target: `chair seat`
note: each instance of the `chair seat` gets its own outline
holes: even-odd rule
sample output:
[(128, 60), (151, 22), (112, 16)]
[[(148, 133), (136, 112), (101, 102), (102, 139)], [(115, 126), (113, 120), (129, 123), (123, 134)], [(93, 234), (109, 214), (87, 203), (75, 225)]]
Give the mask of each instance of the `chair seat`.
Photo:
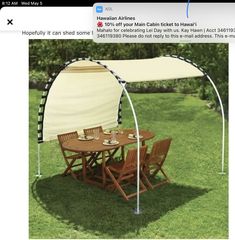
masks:
[(122, 161), (118, 162), (112, 163), (107, 166), (110, 170), (118, 173), (121, 172), (122, 169), (124, 164), (124, 161)]

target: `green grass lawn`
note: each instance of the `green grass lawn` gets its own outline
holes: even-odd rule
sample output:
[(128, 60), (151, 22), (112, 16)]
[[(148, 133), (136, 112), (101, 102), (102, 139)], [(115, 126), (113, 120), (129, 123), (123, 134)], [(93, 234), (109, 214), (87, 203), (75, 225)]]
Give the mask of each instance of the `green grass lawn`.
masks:
[[(136, 205), (136, 199), (126, 202), (116, 193), (111, 193), (75, 180), (71, 177), (62, 177), (61, 174), (64, 169), (64, 162), (57, 141), (48, 142), (41, 144), (41, 164), (43, 177), (37, 180), (35, 179), (37, 152), (37, 113), (41, 92), (30, 89), (29, 150), (30, 169), (29, 176), (30, 191), (29, 196), (30, 201), (29, 212), (29, 228), (30, 238), (161, 238), (228, 238), (228, 175), (219, 175), (221, 156), (221, 115), (207, 108), (204, 102), (193, 96), (180, 94), (131, 94), (137, 112), (140, 128), (153, 131), (156, 135), (154, 139), (147, 142), (150, 150), (153, 141), (170, 136), (173, 140), (168, 157), (165, 163), (165, 169), (171, 179), (172, 183), (142, 194), (140, 198), (142, 214), (137, 216), (132, 213)], [(134, 127), (131, 111), (126, 99), (124, 98), (122, 115), (123, 119), (122, 128)], [(226, 163), (225, 168), (227, 171), (227, 146), (226, 149)]]

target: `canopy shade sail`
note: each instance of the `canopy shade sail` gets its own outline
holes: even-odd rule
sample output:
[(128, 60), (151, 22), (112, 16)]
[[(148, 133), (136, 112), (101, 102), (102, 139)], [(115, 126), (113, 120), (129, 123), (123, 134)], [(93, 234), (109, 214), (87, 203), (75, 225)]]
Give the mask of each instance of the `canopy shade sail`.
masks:
[(194, 66), (188, 62), (180, 60), (179, 58), (169, 57), (159, 57), (157, 58), (148, 59), (132, 60), (113, 60), (101, 61), (102, 64), (107, 65), (107, 67), (113, 71), (122, 79), (127, 82), (140, 82), (147, 81), (166, 80), (187, 78), (200, 77), (205, 74), (197, 68), (199, 67)]
[(185, 78), (200, 77), (204, 75), (198, 68), (190, 63), (174, 57), (157, 57), (159, 58), (135, 60), (110, 60), (106, 61), (76, 60), (66, 63), (59, 73), (47, 83), (40, 105), (38, 123), (38, 137), (39, 143), (45, 141), (56, 139), (58, 134), (76, 130), (80, 132), (85, 128), (101, 125), (104, 128), (109, 128), (116, 127), (120, 119), (120, 114), (121, 108), (120, 101), (122, 94), (122, 88), (118, 82), (118, 76), (126, 82), (131, 82), (150, 81), (176, 79)]
[(43, 134), (43, 141), (46, 141), (56, 139), (58, 134), (76, 130), (80, 132), (85, 128), (102, 125), (105, 128), (110, 128), (117, 125), (117, 119), (119, 108), (119, 103), (122, 92), (122, 87), (118, 84), (116, 78), (108, 70), (94, 62), (86, 61), (80, 61), (71, 64), (59, 73), (54, 82), (48, 94), (45, 111), (44, 111)]

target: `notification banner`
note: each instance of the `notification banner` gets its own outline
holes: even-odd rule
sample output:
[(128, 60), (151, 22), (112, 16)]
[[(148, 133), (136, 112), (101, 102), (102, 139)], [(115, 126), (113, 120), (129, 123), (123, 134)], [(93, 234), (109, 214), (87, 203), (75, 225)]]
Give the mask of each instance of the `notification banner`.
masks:
[(235, 4), (213, 4), (213, 11), (208, 3), (198, 3), (190, 4), (190, 8), (187, 8), (187, 5), (182, 3), (144, 3), (135, 3), (135, 11), (133, 11), (133, 5), (126, 3), (98, 3), (93, 6), (93, 29), (94, 41), (99, 42), (228, 42), (235, 41), (235, 20), (234, 16), (235, 8)]

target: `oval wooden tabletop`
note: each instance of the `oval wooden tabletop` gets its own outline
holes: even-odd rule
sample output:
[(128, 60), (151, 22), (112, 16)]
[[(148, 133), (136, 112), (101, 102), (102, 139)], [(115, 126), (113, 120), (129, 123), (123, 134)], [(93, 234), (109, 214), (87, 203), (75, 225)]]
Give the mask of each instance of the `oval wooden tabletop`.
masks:
[[(105, 139), (109, 140), (111, 136), (103, 133), (100, 133), (99, 139), (98, 140), (94, 139), (85, 141), (77, 139), (72, 139), (68, 140), (62, 144), (63, 148), (70, 151), (77, 152), (100, 152), (109, 150), (126, 145), (131, 144), (136, 142), (136, 139), (129, 139), (128, 136), (129, 134), (133, 134), (135, 130), (131, 129), (127, 129), (123, 130), (123, 133), (116, 134), (116, 140), (120, 143), (116, 145), (112, 145), (108, 146), (103, 144), (103, 143)], [(143, 141), (151, 139), (155, 136), (155, 134), (149, 131), (144, 130), (140, 130), (140, 135), (144, 137), (139, 140)]]

